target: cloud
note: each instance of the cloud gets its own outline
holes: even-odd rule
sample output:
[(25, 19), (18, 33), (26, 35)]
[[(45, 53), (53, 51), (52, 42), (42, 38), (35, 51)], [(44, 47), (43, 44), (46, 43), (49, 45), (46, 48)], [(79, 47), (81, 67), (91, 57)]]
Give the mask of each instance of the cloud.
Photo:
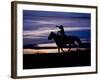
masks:
[(40, 27), (44, 28), (42, 27), (46, 28), (47, 27), (51, 28), (52, 26), (52, 30), (56, 25), (61, 25), (73, 27), (73, 26), (76, 27), (81, 27), (85, 26), (86, 27), (90, 27), (90, 19), (86, 19), (82, 18), (83, 19), (79, 18), (66, 18), (52, 17), (36, 17), (33, 19), (25, 19), (23, 23), (23, 27), (24, 25), (23, 29), (26, 30), (36, 30), (42, 28)]
[[(49, 32), (57, 32), (59, 30), (56, 28), (50, 27), (52, 28), (48, 27), (42, 27), (44, 28), (40, 28), (36, 30), (28, 30), (24, 31), (23, 36), (25, 37), (23, 38), (36, 39), (42, 38), (49, 37), (47, 36), (51, 33)], [(70, 31), (77, 31), (86, 30), (90, 30), (90, 28), (88, 27), (66, 27), (64, 28), (65, 32)]]
[(90, 27), (67, 27), (66, 26), (65, 31), (75, 31), (86, 30), (90, 30)]
[(77, 23), (75, 22), (80, 23), (81, 22), (86, 24), (89, 20), (90, 21), (89, 19), (85, 19), (73, 18), (66, 18), (52, 17), (41, 17), (43, 18), (39, 17), (34, 18), (36, 19), (26, 19), (25, 18), (24, 23), (28, 23), (31, 24), (29, 23), (33, 24), (31, 23), (36, 24), (59, 24), (59, 23), (61, 24), (74, 23), (74, 22)]

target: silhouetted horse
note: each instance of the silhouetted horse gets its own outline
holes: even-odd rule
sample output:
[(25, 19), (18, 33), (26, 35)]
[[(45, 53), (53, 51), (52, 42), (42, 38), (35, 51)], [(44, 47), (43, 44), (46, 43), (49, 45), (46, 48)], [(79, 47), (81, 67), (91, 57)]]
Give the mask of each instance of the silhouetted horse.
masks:
[[(49, 40), (55, 39), (53, 40), (55, 41), (58, 48), (58, 54), (60, 52), (60, 48), (63, 52), (66, 52), (62, 49), (66, 47), (66, 45), (69, 45), (68, 53), (70, 51), (71, 47), (72, 46), (76, 46), (76, 45), (80, 46), (81, 45), (81, 41), (78, 37), (74, 36), (67, 36), (67, 35), (63, 37), (56, 34), (57, 33), (51, 32), (48, 37), (48, 41)], [(78, 51), (78, 47), (76, 47), (77, 49)]]

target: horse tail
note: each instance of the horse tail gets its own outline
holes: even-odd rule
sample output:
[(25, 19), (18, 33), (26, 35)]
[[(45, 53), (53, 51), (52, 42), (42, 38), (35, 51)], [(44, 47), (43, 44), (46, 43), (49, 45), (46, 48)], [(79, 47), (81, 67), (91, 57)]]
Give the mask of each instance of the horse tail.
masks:
[(79, 46), (82, 46), (82, 42), (81, 42), (80, 38), (75, 36), (76, 37), (74, 37), (76, 42), (77, 42)]
[(82, 43), (79, 37), (77, 40), (80, 46), (82, 46)]

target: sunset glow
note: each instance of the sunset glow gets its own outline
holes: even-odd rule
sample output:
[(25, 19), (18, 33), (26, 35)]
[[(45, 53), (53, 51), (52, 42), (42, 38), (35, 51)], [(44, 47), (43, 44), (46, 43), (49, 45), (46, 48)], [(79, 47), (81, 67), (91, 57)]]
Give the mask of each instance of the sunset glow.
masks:
[[(39, 50), (35, 49), (24, 49), (23, 52), (25, 54), (45, 54), (54, 53), (58, 53), (58, 49), (37, 49)], [(76, 51), (76, 48), (71, 48), (71, 51)], [(83, 49), (83, 51), (87, 49), (83, 48), (80, 48), (81, 52)], [(67, 55), (67, 53), (68, 49), (69, 48), (65, 49)], [(62, 52), (61, 50), (60, 52)]]

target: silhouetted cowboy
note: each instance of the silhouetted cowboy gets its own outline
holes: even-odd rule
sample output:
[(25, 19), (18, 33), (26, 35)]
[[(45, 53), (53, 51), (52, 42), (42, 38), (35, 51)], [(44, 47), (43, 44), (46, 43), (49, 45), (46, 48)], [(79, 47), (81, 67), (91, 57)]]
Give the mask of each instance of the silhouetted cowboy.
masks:
[[(61, 38), (61, 42), (65, 42), (64, 39), (65, 41), (66, 36), (64, 30), (63, 25), (59, 25), (61, 26), (55, 26), (58, 27), (60, 29), (57, 33), (57, 35)], [(64, 43), (64, 44), (65, 44), (66, 43)]]
[(61, 26), (55, 26), (57, 27), (61, 30), (59, 31), (58, 32), (57, 34), (59, 35), (60, 32), (61, 36), (65, 36), (63, 25), (59, 25)]

